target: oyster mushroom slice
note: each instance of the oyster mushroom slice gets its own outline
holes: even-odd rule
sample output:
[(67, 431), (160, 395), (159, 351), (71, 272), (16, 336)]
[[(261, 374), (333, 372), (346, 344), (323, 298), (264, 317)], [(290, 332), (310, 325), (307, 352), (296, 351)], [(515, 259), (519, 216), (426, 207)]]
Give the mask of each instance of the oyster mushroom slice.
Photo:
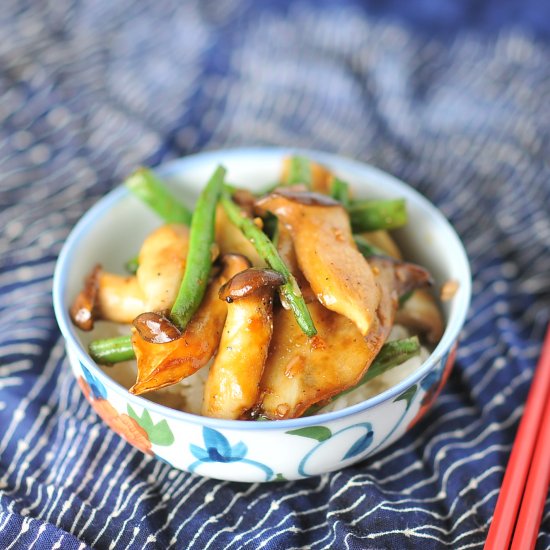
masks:
[(220, 298), (228, 303), (227, 315), (217, 356), (210, 369), (205, 389), (202, 412), (205, 416), (229, 419), (239, 419), (257, 403), (259, 395), (259, 385), (268, 351), (273, 329), (272, 307), (274, 290), (285, 282), (284, 277), (278, 272), (266, 269), (249, 269), (236, 275), (220, 289)]
[(290, 232), (285, 225), (279, 223), (278, 228), (277, 250), (280, 256), (289, 270), (295, 278), (304, 299), (307, 304), (317, 299), (308, 282), (298, 266), (298, 262), (295, 251), (294, 246)]
[(381, 299), (367, 334), (363, 336), (353, 322), (315, 302), (308, 306), (318, 332), (317, 336), (310, 340), (301, 332), (290, 312), (279, 308), (274, 317), (274, 331), (260, 387), (261, 399), (259, 408), (261, 413), (271, 419), (279, 419), (299, 417), (312, 405), (323, 401), (357, 384), (371, 364), (389, 335), (397, 308), (399, 294), (406, 292), (415, 285), (424, 286), (426, 282), (426, 272), (420, 272), (416, 265), (408, 269), (408, 264), (401, 264), (385, 259), (373, 258), (372, 264), (376, 285), (380, 288)]
[(218, 205), (216, 212), (216, 220), (215, 224), (216, 230), (216, 241), (220, 248), (221, 254), (236, 253), (241, 254), (247, 257), (251, 262), (253, 266), (265, 268), (266, 264), (258, 254), (251, 242), (244, 236), (240, 229), (230, 222), (224, 209)]
[(423, 289), (419, 289), (412, 294), (398, 311), (396, 315), (396, 322), (418, 333), (425, 335), (427, 341), (432, 344), (436, 343), (441, 339), (444, 329), (444, 324), (441, 313), (433, 296), (427, 291)]
[[(179, 336), (170, 329), (161, 315), (153, 314), (147, 318), (140, 316), (138, 323), (140, 330), (133, 330), (132, 341), (136, 356), (138, 373), (136, 383), (130, 389), (130, 393), (139, 394), (169, 386), (193, 374), (208, 363), (217, 350), (227, 312), (227, 304), (218, 298), (219, 288), (237, 273), (246, 269), (250, 266), (247, 259), (239, 255), (225, 255), (222, 259), (224, 265), (222, 271), (210, 284), (199, 308), (185, 329)], [(152, 343), (156, 340), (167, 340), (162, 343)], [(158, 328), (153, 327), (156, 321)]]
[(292, 237), (299, 267), (319, 300), (326, 307), (349, 318), (358, 328), (362, 335), (366, 335), (375, 318), (375, 314), (380, 300), (380, 293), (369, 264), (357, 249), (353, 239), (348, 215), (341, 205), (328, 197), (314, 193), (298, 193), (280, 190), (258, 201), (258, 207), (271, 212), (288, 228)]
[(99, 303), (98, 301), (99, 314), (102, 319), (128, 324), (138, 315), (145, 310), (145, 300), (138, 281), (135, 276), (122, 276), (106, 272), (102, 272), (99, 283)]
[(145, 308), (141, 311), (165, 311), (172, 307), (175, 300), (184, 274), (189, 240), (189, 228), (182, 224), (167, 224), (158, 228), (148, 235), (144, 241), (140, 250), (138, 258), (139, 265), (136, 276), (145, 298)]
[(83, 288), (74, 301), (70, 309), (70, 315), (74, 324), (83, 330), (87, 331), (92, 330), (96, 320), (102, 319), (120, 323), (129, 323), (145, 309), (143, 295), (137, 280), (135, 276), (123, 276), (105, 272), (98, 263), (86, 277)]

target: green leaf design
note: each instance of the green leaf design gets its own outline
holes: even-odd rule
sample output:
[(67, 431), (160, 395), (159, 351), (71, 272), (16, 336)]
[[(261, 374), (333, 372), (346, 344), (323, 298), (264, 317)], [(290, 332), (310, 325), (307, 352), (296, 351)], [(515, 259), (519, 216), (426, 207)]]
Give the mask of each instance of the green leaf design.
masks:
[(288, 481), (284, 476), (283, 474), (279, 473), (277, 473), (275, 477), (272, 481), (275, 482), (283, 482)]
[(128, 415), (136, 421), (146, 432), (152, 444), (163, 446), (168, 446), (174, 443), (174, 436), (165, 418), (156, 424), (153, 421), (148, 410), (144, 408), (141, 417), (136, 413), (132, 407), (128, 404), (127, 407)]
[(139, 424), (141, 425), (139, 416), (137, 414), (130, 405), (131, 404), (127, 404), (127, 411), (129, 416), (133, 419)]
[(409, 409), (413, 399), (416, 394), (417, 390), (417, 385), (415, 384), (406, 390), (393, 400), (396, 402), (401, 400), (405, 400), (406, 402), (406, 410)]
[(324, 441), (328, 439), (332, 436), (331, 430), (324, 426), (312, 426), (310, 427), (300, 428), (295, 430), (291, 430), (286, 432), (287, 434), (300, 436), (309, 438), (314, 439), (320, 442)]
[(156, 445), (167, 446), (171, 445), (174, 441), (174, 437), (172, 432), (166, 420), (164, 418), (152, 428), (148, 433), (151, 442)]

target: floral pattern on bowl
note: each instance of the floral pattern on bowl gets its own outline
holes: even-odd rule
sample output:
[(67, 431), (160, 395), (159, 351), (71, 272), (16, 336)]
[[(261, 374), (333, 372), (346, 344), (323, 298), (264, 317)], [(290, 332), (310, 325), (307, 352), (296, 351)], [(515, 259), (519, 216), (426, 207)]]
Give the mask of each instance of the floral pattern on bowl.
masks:
[(265, 473), (267, 482), (274, 476), (273, 470), (266, 465), (254, 460), (247, 458), (248, 448), (246, 444), (241, 441), (232, 446), (224, 435), (217, 430), (205, 426), (202, 431), (204, 443), (204, 448), (194, 444), (190, 444), (190, 451), (198, 460), (190, 464), (188, 468), (190, 472), (194, 472), (201, 463), (216, 462), (221, 463), (238, 462), (256, 467)]
[[(347, 422), (336, 426), (332, 423), (318, 423), (314, 425), (285, 431), (284, 436), (289, 439), (289, 446), (297, 447), (292, 441), (302, 441), (298, 463), (289, 464), (280, 454), (265, 449), (250, 432), (239, 432), (237, 438), (235, 433), (204, 426), (199, 430), (182, 432), (182, 427), (163, 419), (155, 422), (152, 413), (145, 407), (138, 413), (128, 400), (122, 401), (125, 412), (119, 413), (111, 403), (106, 386), (82, 364), (77, 365), (81, 374), (76, 378), (84, 395), (97, 413), (109, 427), (138, 449), (165, 462), (173, 467), (213, 477), (232, 478), (248, 481), (280, 481), (315, 476), (325, 471), (327, 462), (333, 465), (330, 469), (338, 469), (357, 462), (390, 445), (424, 415), (443, 386), (452, 368), (456, 345), (449, 354), (443, 357), (436, 368), (417, 384), (410, 387), (392, 400), (365, 412), (361, 422)], [(168, 452), (170, 448), (188, 449), (188, 453), (178, 453)], [(378, 409), (383, 406), (390, 408), (383, 414)]]
[(158, 423), (154, 424), (148, 411), (144, 408), (141, 418), (128, 403), (127, 408), (128, 414), (124, 413), (120, 414), (111, 404), (107, 398), (107, 391), (104, 385), (96, 378), (81, 363), (82, 375), (77, 378), (77, 382), (85, 397), (95, 411), (110, 428), (125, 439), (126, 441), (145, 453), (154, 456), (152, 449), (153, 442), (157, 445), (171, 445), (174, 441), (174, 436), (166, 420), (162, 420)]

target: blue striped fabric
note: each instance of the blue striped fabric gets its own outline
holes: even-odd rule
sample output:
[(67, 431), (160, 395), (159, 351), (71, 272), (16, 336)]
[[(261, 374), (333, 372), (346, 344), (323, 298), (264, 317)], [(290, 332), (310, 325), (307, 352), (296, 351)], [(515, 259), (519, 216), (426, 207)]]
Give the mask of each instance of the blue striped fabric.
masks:
[[(492, 18), (486, 34), (475, 29), (430, 35), (409, 27), (404, 18), (379, 17), (379, 2), (240, 2), (233, 0), (193, 2), (57, 1), (3, 0), (0, 15), (0, 117), (0, 548), (99, 548), (284, 549), (313, 548), (482, 548), (533, 371), (550, 308), (550, 83), (549, 46), (543, 38), (548, 10), (544, 2), (528, 2), (521, 15), (504, 2), (507, 19), (534, 23), (529, 27), (503, 25), (492, 1), (482, 17)], [(86, 210), (138, 163), (156, 164), (197, 150), (263, 144), (317, 148), (367, 161), (411, 183), (442, 209), (463, 237), (474, 268), (474, 297), (454, 372), (433, 409), (408, 435), (380, 455), (344, 471), (302, 481), (268, 485), (250, 485), (216, 481), (182, 473), (133, 449), (104, 426), (81, 395), (71, 375), (51, 306), (53, 265), (69, 230)], [(447, 22), (471, 20), (467, 2), (421, 2)], [(550, 548), (550, 504), (547, 500), (537, 548)], [(418, 11), (415, 19), (431, 22)]]

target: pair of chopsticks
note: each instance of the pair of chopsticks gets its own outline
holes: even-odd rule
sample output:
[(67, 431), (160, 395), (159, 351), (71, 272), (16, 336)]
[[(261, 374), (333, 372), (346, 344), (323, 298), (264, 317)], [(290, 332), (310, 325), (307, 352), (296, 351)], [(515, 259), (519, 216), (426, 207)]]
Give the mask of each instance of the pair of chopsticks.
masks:
[(549, 326), (528, 396), (523, 416), (518, 429), (485, 545), (485, 550), (527, 550), (535, 546), (550, 480), (550, 326)]

